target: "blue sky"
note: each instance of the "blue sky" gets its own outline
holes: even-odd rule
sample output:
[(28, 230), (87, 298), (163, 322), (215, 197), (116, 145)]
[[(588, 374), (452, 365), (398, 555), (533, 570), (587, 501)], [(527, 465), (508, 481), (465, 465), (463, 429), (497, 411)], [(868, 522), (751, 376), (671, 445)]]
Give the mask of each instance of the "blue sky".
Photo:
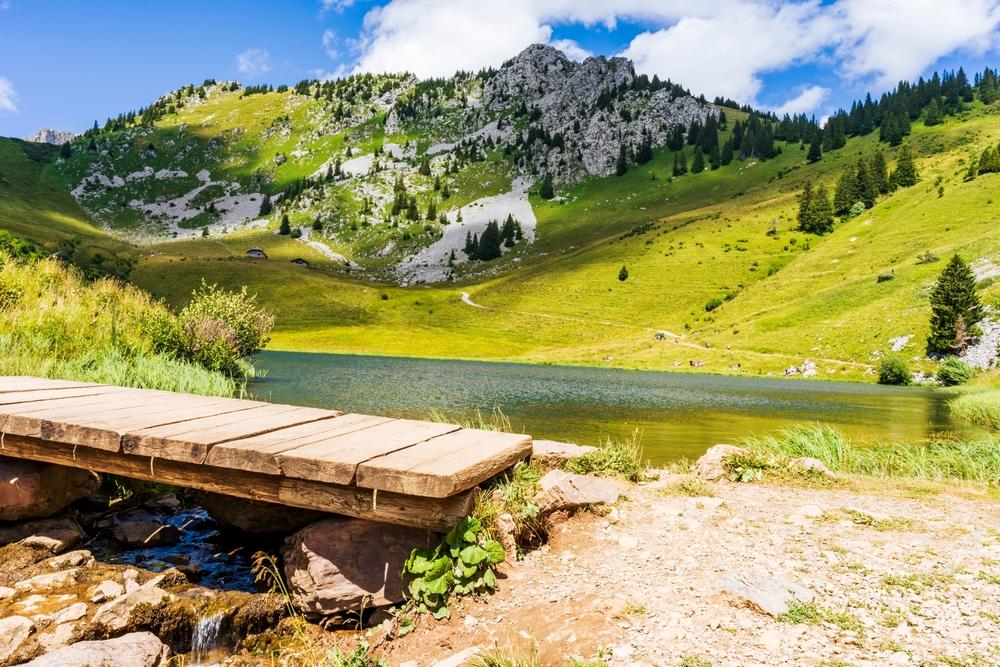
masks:
[(488, 3), (463, 0), (216, 0), (159, 2), (151, 0), (85, 2), (66, 0), (0, 0), (0, 136), (22, 136), (42, 127), (80, 131), (110, 115), (137, 108), (186, 83), (211, 78), (257, 83), (292, 83), (303, 78), (345, 75), (355, 71), (411, 70), (424, 77), (498, 64), (532, 42), (550, 42), (578, 59), (591, 55), (627, 55), (639, 70), (683, 83), (695, 92), (724, 95), (767, 108), (824, 115), (868, 91), (879, 92), (899, 79), (964, 64), (970, 71), (997, 62), (1000, 0), (818, 0), (783, 3), (765, 0), (509, 0)]

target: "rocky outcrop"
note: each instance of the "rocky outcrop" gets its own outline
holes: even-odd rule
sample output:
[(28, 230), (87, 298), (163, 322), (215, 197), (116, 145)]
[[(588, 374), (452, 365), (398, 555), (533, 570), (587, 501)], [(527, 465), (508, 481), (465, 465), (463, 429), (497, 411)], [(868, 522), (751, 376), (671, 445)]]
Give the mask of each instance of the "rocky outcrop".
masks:
[(570, 511), (591, 505), (611, 505), (617, 502), (621, 492), (621, 485), (615, 480), (584, 475), (573, 474), (560, 470), (552, 470), (539, 480), (540, 493), (536, 501), (539, 508), (539, 517), (562, 511)]
[(285, 575), (297, 606), (309, 615), (327, 615), (397, 603), (403, 600), (402, 572), (404, 563), (414, 548), (429, 545), (436, 541), (428, 531), (354, 519), (326, 519), (310, 525), (287, 538), (282, 550)]
[(5, 618), (0, 618), (0, 664), (4, 664), (27, 640), (35, 629), (34, 623), (29, 619), (23, 616), (10, 616)]
[(705, 480), (716, 480), (725, 477), (727, 473), (724, 462), (731, 455), (746, 453), (746, 449), (726, 444), (719, 444), (708, 449), (691, 467), (690, 472)]
[(48, 128), (43, 128), (25, 137), (25, 141), (37, 143), (45, 143), (59, 145), (72, 141), (77, 136), (74, 132), (56, 130)]
[(94, 492), (100, 484), (98, 476), (89, 471), (52, 464), (6, 458), (0, 458), (0, 521), (13, 521), (47, 517), (59, 512), (71, 503)]
[(124, 635), (118, 638), (101, 641), (85, 641), (76, 643), (46, 654), (27, 663), (33, 667), (167, 667), (171, 650), (151, 632), (137, 632)]
[(18, 542), (28, 547), (41, 549), (57, 555), (74, 546), (84, 537), (84, 533), (77, 522), (67, 516), (58, 518), (44, 519), (18, 523), (8, 526), (0, 526), (0, 545)]
[(203, 491), (197, 491), (192, 494), (195, 502), (203, 508), (217, 521), (238, 530), (255, 533), (290, 533), (329, 516), (325, 513), (270, 503), (245, 499)]
[(110, 632), (119, 631), (128, 627), (132, 612), (140, 605), (148, 605), (155, 606), (167, 599), (169, 595), (158, 586), (165, 580), (162, 575), (154, 578), (122, 596), (115, 598), (98, 608), (94, 615), (92, 620), (95, 625), (100, 625)]
[(531, 460), (545, 467), (559, 467), (570, 459), (583, 456), (597, 450), (591, 446), (585, 446), (548, 440), (533, 440)]

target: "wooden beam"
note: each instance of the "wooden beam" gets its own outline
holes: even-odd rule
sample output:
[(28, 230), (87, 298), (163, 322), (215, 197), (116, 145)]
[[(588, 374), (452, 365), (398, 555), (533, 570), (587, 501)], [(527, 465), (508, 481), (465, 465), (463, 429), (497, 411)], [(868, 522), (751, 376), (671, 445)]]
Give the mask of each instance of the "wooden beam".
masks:
[(79, 447), (6, 433), (4, 437), (0, 455), (52, 463), (184, 487), (196, 488), (222, 494), (339, 514), (368, 520), (446, 532), (472, 509), (472, 490), (448, 498), (438, 499), (380, 491), (376, 494), (369, 490), (326, 483), (167, 460), (119, 453), (86, 447)]

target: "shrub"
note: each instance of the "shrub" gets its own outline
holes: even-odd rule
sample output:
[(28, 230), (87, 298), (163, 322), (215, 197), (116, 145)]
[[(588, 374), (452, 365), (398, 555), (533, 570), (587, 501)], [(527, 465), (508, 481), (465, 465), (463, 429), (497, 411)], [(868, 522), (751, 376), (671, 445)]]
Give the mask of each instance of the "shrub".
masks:
[(965, 362), (954, 356), (948, 356), (941, 362), (937, 376), (940, 383), (945, 386), (954, 386), (963, 384), (972, 378), (975, 374), (975, 370)]
[(928, 264), (933, 263), (939, 261), (939, 257), (931, 251), (925, 251), (917, 256), (917, 264)]
[(887, 272), (883, 272), (877, 275), (877, 283), (881, 283), (891, 281), (895, 279), (894, 271)]
[(705, 308), (706, 312), (711, 312), (718, 308), (718, 307), (722, 305), (723, 301), (720, 297), (713, 297), (705, 304)]
[(256, 305), (256, 296), (248, 295), (245, 287), (239, 292), (230, 292), (203, 282), (200, 288), (194, 291), (190, 302), (175, 319), (167, 314), (157, 318), (148, 325), (158, 349), (211, 370), (235, 376), (246, 376), (250, 370), (246, 361), (267, 344), (274, 321), (273, 315)]
[(887, 355), (880, 359), (877, 370), (878, 374), (878, 383), (886, 385), (909, 385), (912, 381), (912, 375), (907, 364), (902, 358), (897, 355)]

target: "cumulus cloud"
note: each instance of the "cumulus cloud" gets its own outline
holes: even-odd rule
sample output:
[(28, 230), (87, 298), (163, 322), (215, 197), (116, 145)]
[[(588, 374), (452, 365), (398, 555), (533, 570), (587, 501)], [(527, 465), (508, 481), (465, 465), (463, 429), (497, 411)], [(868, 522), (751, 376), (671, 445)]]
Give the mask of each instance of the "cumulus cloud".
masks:
[[(352, 46), (358, 53), (353, 71), (410, 71), (420, 76), (446, 76), (457, 70), (495, 66), (533, 42), (552, 43), (577, 60), (590, 54), (575, 41), (554, 38), (554, 28), (572, 25), (603, 26), (611, 31), (625, 19), (651, 26), (628, 43), (621, 54), (634, 60), (638, 71), (671, 79), (708, 96), (721, 95), (754, 104), (763, 86), (762, 75), (805, 63), (816, 62), (837, 67), (837, 73), (850, 79), (864, 78), (887, 84), (922, 73), (942, 56), (961, 51), (980, 53), (995, 48), (1000, 27), (1000, 0), (852, 0), (779, 2), (775, 0), (640, 0), (507, 0), (503, 3), (469, 2), (462, 0), (393, 0), (366, 13), (361, 36)], [(324, 7), (340, 8), (345, 0), (322, 0)], [(801, 105), (818, 98), (815, 90), (797, 102)]]
[(250, 77), (258, 76), (271, 70), (270, 63), (270, 55), (267, 50), (258, 48), (250, 48), (236, 56), (236, 67), (239, 72)]
[(327, 28), (322, 35), (322, 42), (325, 52), (329, 57), (335, 59), (340, 55), (336, 45), (336, 31)]
[(341, 12), (345, 9), (352, 6), (354, 4), (354, 0), (321, 0), (322, 12), (334, 11)]
[(4, 77), (0, 76), (0, 111), (14, 113), (18, 111), (17, 105), (18, 95), (11, 81)]
[(573, 40), (569, 39), (558, 39), (552, 41), (551, 45), (564, 53), (570, 59), (576, 61), (581, 61), (593, 55), (590, 51), (586, 50)]
[(780, 116), (787, 114), (792, 115), (812, 112), (819, 108), (825, 101), (829, 95), (830, 89), (816, 85), (812, 85), (802, 89), (800, 93), (794, 97), (789, 99), (779, 106), (772, 109), (774, 113)]

